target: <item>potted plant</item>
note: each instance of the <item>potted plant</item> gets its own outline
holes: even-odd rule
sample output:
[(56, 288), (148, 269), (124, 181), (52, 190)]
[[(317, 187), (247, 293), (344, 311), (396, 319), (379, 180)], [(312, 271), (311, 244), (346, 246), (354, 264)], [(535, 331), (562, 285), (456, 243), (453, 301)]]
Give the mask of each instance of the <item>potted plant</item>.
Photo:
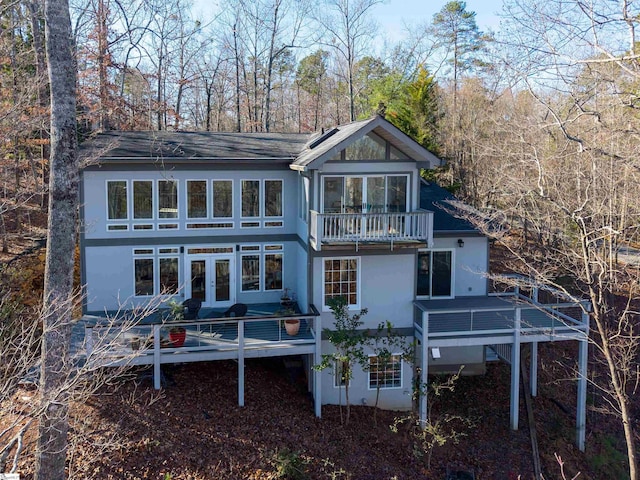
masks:
[[(297, 335), (299, 331), (300, 324), (300, 320), (296, 318), (285, 318), (283, 322), (285, 329), (288, 335), (293, 336)], [(275, 314), (282, 317), (294, 316), (296, 313), (294, 309), (290, 308), (285, 308), (284, 310), (280, 310)]]
[(280, 303), (285, 309), (290, 308), (291, 308), (295, 301), (294, 296), (294, 294), (292, 293), (290, 288), (284, 288), (283, 292), (281, 296)]
[[(172, 326), (169, 331), (169, 339), (173, 347), (182, 347), (186, 338), (186, 329), (182, 326)], [(180, 322), (180, 321), (184, 320), (184, 306), (172, 299), (168, 304), (169, 308), (169, 315), (170, 321)]]

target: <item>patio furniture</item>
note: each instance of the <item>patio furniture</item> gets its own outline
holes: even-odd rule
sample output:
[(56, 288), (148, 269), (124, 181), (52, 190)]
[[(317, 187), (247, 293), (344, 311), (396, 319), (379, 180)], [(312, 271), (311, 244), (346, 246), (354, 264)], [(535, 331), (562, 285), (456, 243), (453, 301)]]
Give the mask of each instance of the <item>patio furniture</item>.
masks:
[(246, 315), (248, 308), (246, 304), (240, 303), (236, 303), (227, 309), (223, 314), (224, 317), (243, 317)]
[(200, 299), (190, 298), (186, 300), (181, 304), (185, 307), (184, 320), (194, 320), (198, 318), (198, 315), (201, 308), (202, 303)]

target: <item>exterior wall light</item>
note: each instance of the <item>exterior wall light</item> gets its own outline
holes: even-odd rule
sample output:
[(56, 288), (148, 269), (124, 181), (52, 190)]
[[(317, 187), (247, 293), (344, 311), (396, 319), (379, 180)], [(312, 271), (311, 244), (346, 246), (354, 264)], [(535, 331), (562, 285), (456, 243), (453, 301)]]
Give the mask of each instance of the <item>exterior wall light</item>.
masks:
[(462, 248), (464, 247), (464, 240), (462, 239), (458, 239), (457, 242), (459, 247)]

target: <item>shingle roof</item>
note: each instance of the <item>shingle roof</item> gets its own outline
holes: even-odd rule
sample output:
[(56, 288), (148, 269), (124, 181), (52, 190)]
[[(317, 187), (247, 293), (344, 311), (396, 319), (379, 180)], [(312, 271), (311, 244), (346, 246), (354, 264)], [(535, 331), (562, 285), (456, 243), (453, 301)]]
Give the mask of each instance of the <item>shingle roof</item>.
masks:
[(141, 159), (146, 158), (185, 159), (288, 159), (292, 162), (301, 153), (312, 134), (252, 133), (176, 132), (156, 131), (130, 132), (111, 131), (98, 134), (89, 144), (92, 150), (100, 150), (101, 159)]
[(477, 233), (478, 231), (469, 221), (456, 217), (444, 209), (455, 210), (455, 207), (451, 205), (448, 201), (459, 201), (453, 194), (433, 183), (422, 180), (420, 183), (420, 208), (433, 211), (434, 215), (433, 225), (435, 232), (462, 232)]

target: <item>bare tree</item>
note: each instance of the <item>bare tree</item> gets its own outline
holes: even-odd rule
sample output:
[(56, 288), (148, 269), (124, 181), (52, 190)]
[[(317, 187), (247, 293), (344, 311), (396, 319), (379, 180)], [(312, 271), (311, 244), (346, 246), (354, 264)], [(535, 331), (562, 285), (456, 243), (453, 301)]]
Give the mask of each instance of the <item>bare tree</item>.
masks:
[(78, 178), (76, 123), (76, 70), (68, 0), (47, 0), (45, 4), (46, 36), (46, 46), (48, 58), (48, 71), (51, 89), (51, 144), (48, 233), (43, 304), (43, 331), (40, 386), (40, 399), (43, 409), (39, 426), (36, 472), (36, 479), (62, 480), (65, 476), (65, 465), (68, 427), (68, 395), (63, 386), (70, 369), (69, 356), (70, 330), (73, 299), (73, 282), (78, 204)]
[(326, 0), (319, 4), (315, 16), (316, 20), (326, 33), (321, 41), (322, 44), (334, 50), (343, 64), (344, 77), (347, 83), (349, 103), (350, 121), (356, 120), (354, 77), (356, 63), (375, 34), (377, 27), (374, 21), (369, 16), (373, 8), (383, 0)]

